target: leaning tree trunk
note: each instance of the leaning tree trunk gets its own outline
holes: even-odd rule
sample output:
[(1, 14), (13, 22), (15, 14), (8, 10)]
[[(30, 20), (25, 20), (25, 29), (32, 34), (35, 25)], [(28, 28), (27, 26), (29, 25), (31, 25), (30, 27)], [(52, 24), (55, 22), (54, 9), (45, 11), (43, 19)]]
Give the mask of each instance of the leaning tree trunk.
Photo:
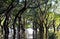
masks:
[(27, 8), (26, 5), (26, 0), (25, 1), (24, 7), (20, 10), (18, 12), (15, 17), (13, 24), (14, 33), (13, 38), (14, 39), (15, 39), (15, 36), (16, 32), (15, 27), (16, 20), (19, 14), (22, 15)]
[(13, 2), (14, 2), (13, 0), (9, 6), (8, 6), (6, 10), (1, 13), (4, 13), (6, 17), (4, 23), (3, 22), (3, 26), (5, 33), (5, 38), (3, 39), (8, 39), (9, 31), (8, 24), (9, 24), (8, 20), (9, 22), (9, 17), (10, 13), (9, 12), (16, 6), (13, 6)]
[(26, 9), (25, 5), (20, 11), (19, 9), (19, 11), (16, 15), (14, 20), (13, 25), (14, 32), (13, 39), (15, 39), (16, 29), (15, 31), (15, 26), (16, 20), (19, 14), (22, 15), (23, 13)]

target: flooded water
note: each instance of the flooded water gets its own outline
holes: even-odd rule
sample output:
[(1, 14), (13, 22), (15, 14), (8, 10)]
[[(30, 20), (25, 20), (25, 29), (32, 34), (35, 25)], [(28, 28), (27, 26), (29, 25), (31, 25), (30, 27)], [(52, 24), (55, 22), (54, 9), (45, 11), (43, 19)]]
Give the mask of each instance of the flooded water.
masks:
[[(25, 37), (21, 37), (22, 35), (22, 31), (21, 33), (22, 30), (20, 28), (20, 38), (23, 39), (33, 39), (33, 31), (35, 31), (31, 28), (25, 29), (25, 30), (24, 34), (25, 32)], [(13, 33), (14, 35), (13, 30), (12, 28), (11, 28), (9, 28), (9, 32), (8, 39), (13, 39)], [(1, 29), (0, 28), (0, 39), (5, 39), (4, 36), (4, 30), (2, 35)], [(60, 31), (58, 31), (57, 33), (56, 31), (56, 36), (58, 36), (58, 39), (60, 39)], [(15, 39), (18, 39), (18, 31), (16, 27), (16, 32)], [(38, 29), (38, 31), (39, 31), (39, 30)], [(37, 34), (38, 34), (38, 33), (37, 32)]]
[[(29, 29), (25, 29), (26, 39), (33, 39), (33, 29), (31, 28), (27, 28)], [(13, 29), (9, 28), (9, 32), (8, 39), (13, 39)], [(18, 39), (18, 31), (16, 27), (16, 32), (15, 39)], [(4, 39), (4, 35), (2, 34), (0, 37), (0, 39)], [(20, 35), (21, 33), (22, 29), (21, 31), (20, 29)]]

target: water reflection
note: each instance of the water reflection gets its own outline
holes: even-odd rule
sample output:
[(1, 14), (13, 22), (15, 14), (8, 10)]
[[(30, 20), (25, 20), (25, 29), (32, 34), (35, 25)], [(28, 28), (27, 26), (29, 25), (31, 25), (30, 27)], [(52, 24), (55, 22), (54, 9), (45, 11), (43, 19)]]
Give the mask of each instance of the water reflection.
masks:
[(9, 28), (9, 39), (13, 39), (13, 29), (11, 28)]
[[(7, 35), (8, 36), (8, 38), (6, 37), (6, 35), (3, 33), (2, 35), (0, 31), (0, 39), (13, 39), (13, 29), (12, 28), (9, 28), (9, 35)], [(25, 37), (26, 37), (26, 39), (33, 39), (33, 32), (34, 30), (32, 28), (25, 29), (25, 34), (26, 36)], [(20, 39), (24, 39), (24, 37), (23, 38), (21, 37), (22, 36), (22, 30), (20, 29), (20, 32), (18, 33), (18, 30), (17, 27), (15, 29), (16, 29), (16, 35), (15, 35), (15, 39), (18, 39), (18, 37), (20, 33)], [(37, 29), (37, 31), (40, 31)], [(1, 31), (1, 30), (0, 30)], [(38, 34), (38, 33), (37, 33)], [(38, 35), (37, 35), (38, 36)]]
[[(33, 29), (31, 28), (27, 28), (29, 29), (25, 29), (26, 38), (29, 39), (33, 39)], [(5, 34), (4, 35), (4, 39), (9, 39), (13, 39), (13, 33), (14, 35), (13, 30), (12, 28), (9, 28), (9, 35), (6, 35), (9, 37), (7, 38)], [(18, 31), (16, 27), (15, 30), (16, 28), (16, 32), (15, 39), (18, 39)], [(22, 33), (21, 31), (23, 30), (20, 30), (20, 37)], [(2, 35), (0, 37), (2, 38), (0, 39), (3, 39), (3, 37), (1, 37)]]
[[(27, 39), (33, 39), (33, 29), (31, 28), (25, 29), (25, 33), (24, 31), (25, 35), (26, 36), (22, 38), (22, 32), (21, 28), (19, 34), (18, 32), (17, 26), (15, 29), (16, 29), (15, 39), (18, 39), (18, 37), (20, 33), (20, 38), (22, 39), (26, 38)], [(9, 34), (5, 34), (3, 29), (3, 34), (0, 35), (0, 39), (13, 39), (14, 32), (12, 28), (9, 28)]]
[(32, 28), (28, 28), (27, 30), (26, 28), (26, 33), (27, 39), (33, 39), (33, 29)]

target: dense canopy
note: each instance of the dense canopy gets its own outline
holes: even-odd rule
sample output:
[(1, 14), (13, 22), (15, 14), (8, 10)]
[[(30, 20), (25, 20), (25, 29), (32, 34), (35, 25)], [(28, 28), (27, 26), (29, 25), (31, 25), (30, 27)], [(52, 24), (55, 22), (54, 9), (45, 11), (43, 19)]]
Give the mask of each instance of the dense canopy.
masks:
[[(30, 39), (28, 36), (28, 32), (32, 31), (30, 32), (32, 32), (32, 36), (31, 39), (60, 39), (60, 35), (58, 34), (60, 34), (59, 29), (60, 31), (60, 0), (0, 0), (0, 32), (1, 30), (0, 35), (0, 39), (17, 39), (15, 38), (20, 39)], [(28, 30), (31, 29), (30, 31)]]

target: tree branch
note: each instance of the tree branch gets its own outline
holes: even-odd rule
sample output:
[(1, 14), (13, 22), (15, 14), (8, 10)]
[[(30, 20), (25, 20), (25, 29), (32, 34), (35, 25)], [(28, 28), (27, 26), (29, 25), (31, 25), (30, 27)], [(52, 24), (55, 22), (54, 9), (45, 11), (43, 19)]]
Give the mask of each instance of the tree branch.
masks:
[(12, 1), (9, 6), (8, 6), (6, 10), (5, 10), (1, 13), (0, 14), (6, 13), (11, 7), (13, 5), (14, 1)]

